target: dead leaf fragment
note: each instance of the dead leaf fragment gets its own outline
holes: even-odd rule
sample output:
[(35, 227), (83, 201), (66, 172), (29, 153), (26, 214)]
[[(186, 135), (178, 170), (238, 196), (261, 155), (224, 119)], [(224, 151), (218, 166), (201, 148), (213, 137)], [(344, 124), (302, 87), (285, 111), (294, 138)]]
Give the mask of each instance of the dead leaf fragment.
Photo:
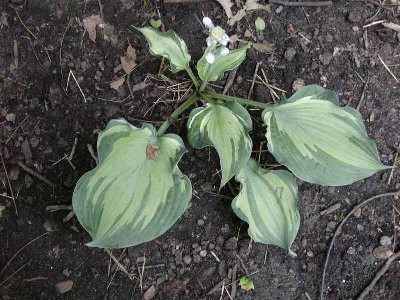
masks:
[(233, 15), (231, 9), (232, 5), (233, 5), (231, 1), (229, 0), (216, 0), (223, 8), (228, 18), (228, 19), (232, 18)]
[(125, 80), (125, 78), (123, 77), (121, 78), (120, 78), (116, 80), (111, 82), (110, 85), (111, 88), (118, 91), (119, 89), (123, 84)]
[(265, 5), (258, 3), (258, 0), (247, 0), (247, 1), (243, 7), (243, 8), (238, 11), (234, 16), (230, 17), (227, 18), (229, 18), (228, 23), (228, 25), (232, 26), (237, 22), (247, 15), (248, 12), (254, 10), (264, 10), (270, 13), (271, 13), (271, 5)]
[(2, 213), (6, 208), (6, 206), (0, 205), (0, 219), (2, 217)]
[(263, 42), (265, 43), (254, 43), (253, 46), (257, 51), (264, 53), (268, 53), (273, 52), (274, 48), (274, 44)]
[(103, 19), (98, 15), (93, 15), (83, 19), (84, 28), (85, 28), (88, 33), (89, 37), (89, 39), (95, 42), (96, 38), (96, 26), (102, 23), (104, 23)]
[(121, 63), (124, 70), (127, 75), (137, 64), (136, 63), (136, 50), (130, 45), (129, 45), (126, 51), (126, 55), (121, 57)]
[(157, 149), (158, 151), (158, 147), (154, 145), (152, 145), (148, 144), (146, 149), (147, 155), (149, 159), (156, 161), (157, 159), (156, 154)]
[(55, 285), (59, 293), (63, 294), (66, 293), (72, 289), (73, 285), (73, 281), (71, 280), (66, 280), (68, 281), (63, 281), (58, 283)]
[(373, 255), (375, 258), (382, 259), (387, 259), (393, 255), (393, 251), (386, 246), (379, 246), (373, 250)]
[(305, 86), (305, 81), (303, 79), (299, 78), (295, 80), (292, 85), (292, 91), (295, 92), (296, 92)]

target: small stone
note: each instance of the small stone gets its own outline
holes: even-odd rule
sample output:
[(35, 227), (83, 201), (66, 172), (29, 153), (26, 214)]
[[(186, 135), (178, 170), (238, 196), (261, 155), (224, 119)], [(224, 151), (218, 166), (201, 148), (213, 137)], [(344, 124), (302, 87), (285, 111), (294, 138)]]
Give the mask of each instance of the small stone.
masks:
[(21, 149), (22, 151), (26, 161), (28, 161), (32, 160), (32, 154), (29, 143), (27, 140), (24, 140), (21, 145)]
[(356, 251), (354, 247), (349, 247), (347, 251), (348, 254), (353, 255), (357, 252)]
[(194, 263), (199, 263), (201, 261), (201, 257), (196, 253), (194, 254), (193, 255), (193, 259)]
[(295, 48), (291, 47), (287, 48), (284, 54), (284, 58), (288, 61), (289, 61), (289, 62), (293, 60), (296, 54), (296, 52)]
[(39, 144), (39, 139), (36, 137), (31, 137), (29, 141), (31, 146), (34, 148), (36, 148)]
[(183, 258), (183, 262), (187, 265), (191, 264), (192, 260), (192, 257), (189, 255), (185, 255)]
[(390, 238), (387, 236), (382, 236), (380, 239), (380, 245), (383, 246), (387, 246), (392, 244), (392, 242), (391, 238)]
[(197, 243), (193, 243), (192, 246), (193, 249), (195, 249), (199, 247), (199, 244)]
[(226, 264), (225, 260), (223, 260), (219, 263), (218, 268), (218, 272), (221, 278), (225, 278), (227, 274), (227, 271)]
[(307, 252), (307, 256), (311, 258), (312, 257), (314, 257), (314, 253), (310, 250), (308, 251)]
[(237, 241), (236, 237), (232, 237), (230, 238), (225, 242), (224, 247), (227, 250), (232, 251), (237, 249)]
[(198, 227), (199, 226), (203, 226), (205, 222), (204, 221), (203, 219), (198, 219), (197, 222)]
[(53, 226), (51, 222), (49, 220), (45, 220), (44, 225), (43, 223), (43, 227), (47, 232), (51, 232), (53, 230)]
[(25, 184), (27, 188), (31, 187), (34, 181), (33, 180), (29, 175), (25, 175), (24, 180), (25, 180)]
[(375, 258), (382, 259), (386, 259), (392, 256), (394, 252), (385, 246), (379, 246), (373, 250), (373, 255)]
[(326, 53), (319, 55), (319, 59), (324, 66), (325, 66), (329, 65), (333, 57), (332, 53), (328, 52), (324, 52)]
[(364, 226), (360, 224), (359, 225), (358, 223), (357, 228), (359, 231), (363, 231), (364, 230)]
[(219, 246), (223, 245), (224, 241), (224, 237), (222, 236), (218, 236), (216, 240), (217, 245), (221, 245)]
[(67, 277), (69, 277), (71, 273), (72, 272), (67, 269), (65, 269), (61, 272)]
[(331, 221), (327, 224), (326, 231), (329, 232), (333, 232), (335, 230), (337, 223), (333, 221)]
[(277, 14), (281, 13), (283, 10), (283, 6), (279, 6), (275, 11)]
[(362, 10), (359, 9), (359, 8), (355, 8), (351, 10), (348, 16), (349, 21), (353, 22), (354, 23), (360, 22), (362, 18)]
[(305, 81), (303, 79), (299, 78), (295, 80), (292, 85), (292, 91), (295, 92), (299, 90), (300, 89), (305, 86)]
[(0, 205), (0, 219), (2, 217), (2, 213), (6, 208), (6, 206), (2, 205)]
[(154, 285), (153, 285), (148, 289), (147, 289), (143, 295), (143, 299), (145, 300), (149, 300), (153, 299), (156, 294), (156, 289)]
[(353, 214), (356, 218), (360, 218), (362, 213), (362, 209), (360, 208), (358, 208)]
[(206, 257), (207, 255), (207, 250), (201, 250), (199, 254), (201, 257)]
[(73, 285), (73, 281), (71, 280), (66, 280), (68, 281), (63, 281), (58, 283), (55, 285), (59, 293), (62, 294), (66, 293), (72, 289)]
[(17, 167), (13, 167), (9, 172), (8, 176), (11, 181), (15, 181), (18, 180), (19, 176), (19, 168)]
[(136, 264), (143, 264), (144, 260), (145, 262), (145, 257), (141, 256), (143, 257), (137, 257), (136, 262)]
[(5, 117), (8, 122), (15, 122), (16, 118), (16, 115), (13, 113), (9, 113), (11, 114), (7, 114), (6, 117)]

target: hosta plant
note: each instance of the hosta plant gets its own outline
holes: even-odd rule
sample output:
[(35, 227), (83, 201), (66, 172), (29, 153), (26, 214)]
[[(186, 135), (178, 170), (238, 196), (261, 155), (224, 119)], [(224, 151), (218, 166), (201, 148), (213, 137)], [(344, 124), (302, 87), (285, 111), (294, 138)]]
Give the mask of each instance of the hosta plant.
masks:
[[(99, 161), (97, 167), (83, 175), (77, 183), (73, 196), (73, 207), (79, 221), (92, 238), (88, 245), (103, 248), (121, 248), (135, 245), (155, 239), (171, 227), (187, 208), (192, 192), (190, 180), (177, 167), (186, 150), (182, 137), (166, 132), (171, 123), (184, 111), (198, 104), (190, 113), (187, 123), (188, 143), (195, 149), (214, 147), (219, 156), (221, 169), (220, 188), (233, 178), (240, 183), (240, 190), (230, 205), (237, 216), (248, 224), (248, 233), (255, 242), (276, 245), (289, 251), (299, 229), (300, 217), (297, 206), (298, 192), (295, 176), (306, 182), (330, 186), (347, 185), (387, 168), (380, 161), (375, 142), (368, 137), (361, 115), (351, 107), (339, 107), (336, 93), (315, 85), (303, 87), (290, 98), (275, 104), (268, 104), (217, 93), (208, 88), (207, 84), (221, 78), (225, 72), (236, 68), (244, 61), (249, 44), (234, 50), (228, 49), (229, 37), (221, 27), (215, 26), (209, 18), (204, 18), (203, 23), (209, 30), (204, 56), (196, 63), (197, 77), (191, 70), (191, 57), (184, 41), (173, 31), (161, 32), (151, 27), (135, 28), (146, 38), (151, 54), (167, 58), (172, 72), (185, 71), (192, 80), (195, 92), (168, 117), (158, 129), (145, 122), (139, 129), (123, 119), (111, 120), (105, 129), (99, 134), (97, 145)], [(253, 144), (250, 135), (253, 125), (246, 107), (255, 107), (263, 110), (261, 117), (265, 127), (268, 150), (283, 167), (279, 169), (265, 169), (251, 157)]]

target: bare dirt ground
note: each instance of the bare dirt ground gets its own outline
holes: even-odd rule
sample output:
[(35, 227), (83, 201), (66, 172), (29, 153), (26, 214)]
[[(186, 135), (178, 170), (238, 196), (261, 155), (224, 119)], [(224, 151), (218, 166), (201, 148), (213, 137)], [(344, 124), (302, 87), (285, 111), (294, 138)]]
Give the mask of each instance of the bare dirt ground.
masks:
[[(271, 86), (279, 87), (290, 97), (295, 82), (315, 83), (338, 92), (341, 104), (359, 108), (371, 137), (376, 139), (383, 163), (393, 165), (400, 147), (400, 46), (400, 32), (382, 25), (381, 20), (400, 25), (400, 9), (395, 1), (343, 1), (334, 1), (333, 5), (322, 7), (301, 7), (271, 5), (271, 11), (257, 10), (250, 12), (233, 26), (228, 26), (225, 12), (216, 1), (163, 5), (155, 1), (126, 0), (102, 1), (101, 11), (97, 0), (34, 0), (28, 1), (0, 0), (0, 150), (4, 164), (0, 161), (0, 299), (141, 299), (155, 291), (154, 299), (298, 299), (316, 299), (319, 295), (322, 270), (329, 242), (337, 225), (356, 204), (371, 196), (400, 189), (400, 169), (378, 173), (365, 180), (343, 187), (323, 187), (300, 182), (300, 200), (301, 228), (292, 248), (299, 257), (291, 257), (276, 247), (250, 243), (246, 225), (236, 218), (229, 205), (234, 196), (228, 188), (219, 192), (218, 157), (212, 149), (194, 150), (189, 148), (180, 165), (181, 170), (190, 177), (194, 190), (190, 206), (174, 227), (155, 241), (111, 253), (127, 273), (123, 272), (107, 252), (85, 246), (90, 237), (70, 213), (72, 191), (78, 178), (96, 165), (86, 145), (95, 145), (97, 134), (112, 118), (123, 117), (138, 126), (144, 120), (159, 125), (184, 97), (189, 85), (183, 73), (172, 75), (162, 60), (150, 56), (143, 38), (132, 29), (131, 25), (144, 26), (152, 18), (160, 18), (166, 30), (173, 29), (186, 40), (192, 56), (196, 61), (203, 53), (206, 34), (200, 20), (206, 15), (240, 39), (275, 45), (270, 51), (260, 52), (253, 48), (248, 51), (248, 58), (238, 70), (229, 94), (247, 97), (258, 64), (257, 75), (251, 97), (257, 101), (272, 102)], [(349, 219), (337, 239), (327, 271), (325, 299), (354, 299), (370, 282), (390, 253), (377, 253), (381, 238), (387, 236), (388, 250), (399, 251), (400, 200), (388, 197), (372, 202)], [(400, 299), (400, 264), (395, 261), (369, 294), (368, 299)], [(254, 110), (254, 157), (268, 163), (275, 163), (266, 149), (259, 110)], [(95, 42), (90, 39), (82, 20), (92, 15), (102, 15), (107, 27), (98, 29)], [(129, 44), (136, 50), (136, 67), (127, 77), (120, 65)], [(256, 288), (251, 291), (241, 290), (234, 280), (249, 274)], [(186, 137), (186, 114), (168, 130)], [(255, 31), (254, 20), (259, 16), (266, 20), (266, 29), (260, 33)], [(215, 89), (220, 91), (226, 83), (226, 77), (217, 82)], [(219, 284), (225, 277), (228, 285), (222, 295)], [(320, 213), (334, 204), (337, 209), (327, 214)], [(237, 12), (242, 1), (234, 1), (233, 11)], [(49, 211), (51, 205), (58, 205), (61, 210)], [(121, 85), (114, 90), (109, 84)]]

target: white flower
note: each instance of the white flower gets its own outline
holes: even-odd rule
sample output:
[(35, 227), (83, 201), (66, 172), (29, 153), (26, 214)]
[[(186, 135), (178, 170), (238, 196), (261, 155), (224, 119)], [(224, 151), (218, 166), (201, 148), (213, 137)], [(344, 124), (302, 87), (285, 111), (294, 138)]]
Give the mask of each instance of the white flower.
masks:
[(202, 21), (203, 21), (204, 26), (207, 28), (209, 28), (209, 29), (214, 27), (214, 25), (212, 21), (209, 17), (204, 17)]
[(227, 34), (223, 34), (219, 39), (220, 40), (218, 40), (220, 44), (226, 46), (230, 40), (229, 36)]
[(213, 64), (215, 60), (215, 56), (212, 52), (208, 52), (210, 53), (207, 53), (205, 57), (207, 62), (210, 64)]
[(228, 54), (229, 54), (229, 49), (227, 47), (223, 47), (220, 51), (220, 55), (224, 56)]

